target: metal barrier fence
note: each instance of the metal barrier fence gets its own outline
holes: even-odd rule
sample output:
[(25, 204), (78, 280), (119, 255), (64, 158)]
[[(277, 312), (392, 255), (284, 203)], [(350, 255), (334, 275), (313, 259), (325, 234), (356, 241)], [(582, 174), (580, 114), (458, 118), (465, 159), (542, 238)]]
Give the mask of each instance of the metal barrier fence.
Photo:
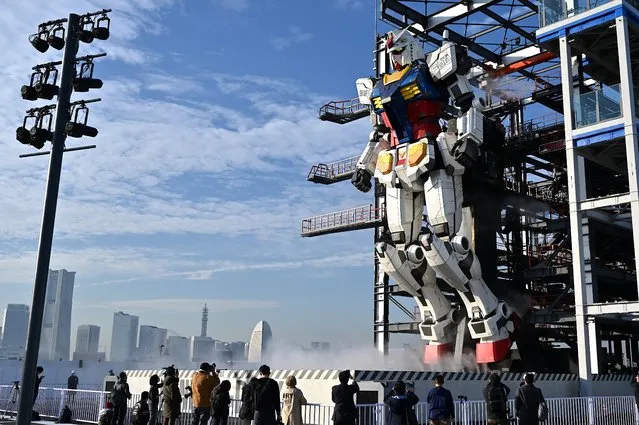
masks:
[[(544, 425), (638, 425), (634, 396), (626, 397), (603, 397), (559, 398), (547, 399), (549, 416)], [(45, 419), (58, 418), (64, 406), (68, 405), (72, 411), (74, 422), (97, 424), (99, 412), (109, 395), (101, 391), (71, 390), (52, 388), (41, 388), (34, 409)], [(456, 401), (455, 406), (455, 425), (486, 425), (486, 410), (484, 401)], [(303, 425), (332, 425), (333, 406), (310, 404), (302, 407)], [(358, 405), (359, 419), (358, 425), (385, 425), (388, 418), (388, 408), (382, 404)], [(12, 386), (0, 385), (0, 419), (16, 417), (18, 395), (12, 392)], [(184, 400), (181, 407), (182, 414), (178, 421), (178, 425), (187, 425), (191, 424), (192, 398)], [(228, 425), (240, 425), (239, 412), (241, 404), (240, 400), (232, 400)], [(428, 404), (421, 402), (415, 407), (418, 425), (428, 424)], [(139, 401), (139, 394), (134, 394), (127, 404), (127, 415), (125, 423), (130, 424), (130, 417), (133, 406)], [(509, 400), (510, 413), (514, 413), (514, 400)]]

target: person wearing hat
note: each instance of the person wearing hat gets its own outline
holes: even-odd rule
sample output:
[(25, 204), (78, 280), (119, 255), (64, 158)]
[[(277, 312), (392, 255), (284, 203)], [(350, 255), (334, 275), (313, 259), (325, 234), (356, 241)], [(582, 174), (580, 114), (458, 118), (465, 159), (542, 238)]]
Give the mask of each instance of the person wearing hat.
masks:
[(131, 395), (127, 381), (127, 376), (125, 372), (121, 372), (118, 376), (118, 382), (115, 384), (111, 393), (110, 401), (113, 405), (113, 415), (111, 425), (124, 425), (127, 412), (127, 400), (131, 399), (132, 395)]
[(192, 425), (205, 425), (208, 423), (211, 413), (211, 400), (212, 392), (219, 383), (219, 377), (216, 382), (215, 377), (211, 375), (211, 366), (205, 362), (200, 365), (200, 369), (193, 375), (191, 389), (192, 387), (193, 407)]
[(390, 393), (386, 396), (384, 401), (389, 407), (389, 412), (388, 425), (417, 425), (417, 420), (416, 415), (413, 407), (419, 402), (419, 398), (414, 393), (411, 388), (407, 388), (406, 384), (401, 380), (396, 382)]
[(100, 410), (99, 415), (98, 421), (98, 425), (110, 425), (112, 420), (113, 414), (113, 404), (109, 401), (107, 401), (104, 408)]

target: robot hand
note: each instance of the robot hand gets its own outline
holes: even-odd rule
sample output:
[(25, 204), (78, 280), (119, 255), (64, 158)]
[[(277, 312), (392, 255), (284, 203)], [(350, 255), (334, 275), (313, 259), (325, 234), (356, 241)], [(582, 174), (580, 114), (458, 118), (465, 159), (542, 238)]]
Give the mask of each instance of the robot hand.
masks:
[(367, 170), (357, 168), (350, 182), (359, 190), (363, 192), (367, 192), (371, 190), (372, 184), (371, 182), (372, 176)]

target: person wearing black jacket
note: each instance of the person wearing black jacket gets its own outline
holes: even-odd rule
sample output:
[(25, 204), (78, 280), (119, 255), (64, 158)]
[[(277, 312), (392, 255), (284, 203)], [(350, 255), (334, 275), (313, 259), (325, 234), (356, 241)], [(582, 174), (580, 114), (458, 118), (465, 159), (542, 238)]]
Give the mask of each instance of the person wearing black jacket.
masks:
[(150, 385), (149, 392), (150, 410), (149, 425), (157, 425), (158, 419), (159, 410), (160, 392), (159, 392), (163, 385), (160, 381), (159, 375), (155, 374), (150, 377), (149, 382)]
[(34, 406), (39, 392), (39, 387), (41, 383), (45, 376), (43, 374), (44, 370), (42, 366), (37, 366), (36, 373), (36, 378), (34, 390), (33, 402)]
[(254, 425), (274, 425), (281, 421), (281, 411), (280, 390), (276, 381), (270, 378), (270, 368), (267, 364), (259, 367), (259, 378), (251, 386), (251, 396), (253, 401), (254, 413)]
[(124, 425), (127, 412), (127, 400), (131, 399), (132, 395), (131, 395), (127, 381), (127, 376), (125, 372), (121, 372), (118, 376), (118, 381), (114, 387), (114, 391), (117, 395), (116, 399), (111, 399), (113, 406), (113, 415), (111, 425)]
[(212, 425), (227, 425), (230, 411), (229, 406), (231, 401), (229, 392), (231, 388), (231, 383), (227, 380), (223, 380), (213, 393), (211, 406), (212, 410), (211, 415), (212, 421)]
[(403, 381), (397, 381), (390, 393), (385, 398), (384, 403), (389, 406), (390, 416), (389, 414), (388, 425), (417, 425), (417, 418), (413, 407), (419, 402), (419, 398), (409, 389), (408, 389)]
[(510, 393), (510, 389), (502, 383), (499, 374), (493, 372), (489, 377), (489, 383), (483, 390), (484, 401), (486, 402), (488, 425), (508, 425), (508, 394)]
[[(358, 415), (353, 396), (360, 391), (357, 383), (350, 373), (350, 369), (339, 372), (338, 377), (340, 384), (332, 387), (332, 400), (335, 404), (333, 416), (334, 425), (355, 425)], [(352, 379), (352, 384), (348, 384), (349, 379)]]
[(239, 413), (239, 417), (241, 420), (241, 425), (250, 425), (255, 413), (252, 396), (252, 388), (258, 380), (256, 377), (252, 377), (248, 383), (243, 386), (241, 396), (241, 405)]
[(517, 416), (519, 419), (519, 425), (539, 425), (539, 405), (545, 401), (541, 390), (534, 385), (534, 375), (530, 373), (525, 375), (525, 385), (518, 388), (515, 400), (515, 408)]
[(631, 384), (634, 388), (634, 396), (637, 407), (639, 410), (639, 372), (638, 370), (634, 378), (632, 379)]

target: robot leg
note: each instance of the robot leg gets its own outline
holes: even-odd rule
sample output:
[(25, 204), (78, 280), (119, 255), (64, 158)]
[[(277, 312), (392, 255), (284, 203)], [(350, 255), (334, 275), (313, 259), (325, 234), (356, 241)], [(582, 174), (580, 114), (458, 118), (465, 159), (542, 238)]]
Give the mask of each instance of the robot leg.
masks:
[[(469, 329), (473, 338), (479, 340), (477, 347), (477, 362), (488, 363), (501, 360), (507, 355), (510, 348), (510, 333), (515, 329), (511, 321), (512, 311), (508, 305), (499, 301), (486, 285), (481, 274), (481, 265), (476, 255), (470, 248), (470, 241), (461, 235), (454, 236), (460, 227), (462, 198), (460, 177), (447, 175), (443, 170), (431, 173), (430, 179), (425, 185), (426, 199), (429, 221), (424, 234), (420, 236), (420, 241), (425, 250), (427, 261), (437, 274), (459, 293), (465, 305), (470, 322)], [(435, 224), (431, 226), (431, 217)], [(449, 240), (441, 239), (446, 236)]]
[(423, 248), (417, 244), (411, 245), (404, 251), (387, 242), (379, 242), (376, 246), (376, 251), (383, 271), (404, 290), (414, 297), (419, 307), (422, 320), (419, 327), (422, 339), (429, 342), (424, 349), (424, 362), (433, 364), (439, 362), (443, 356), (450, 351), (450, 343), (454, 341), (456, 330), (456, 310), (451, 309), (450, 303), (437, 286), (435, 272), (425, 260)]

